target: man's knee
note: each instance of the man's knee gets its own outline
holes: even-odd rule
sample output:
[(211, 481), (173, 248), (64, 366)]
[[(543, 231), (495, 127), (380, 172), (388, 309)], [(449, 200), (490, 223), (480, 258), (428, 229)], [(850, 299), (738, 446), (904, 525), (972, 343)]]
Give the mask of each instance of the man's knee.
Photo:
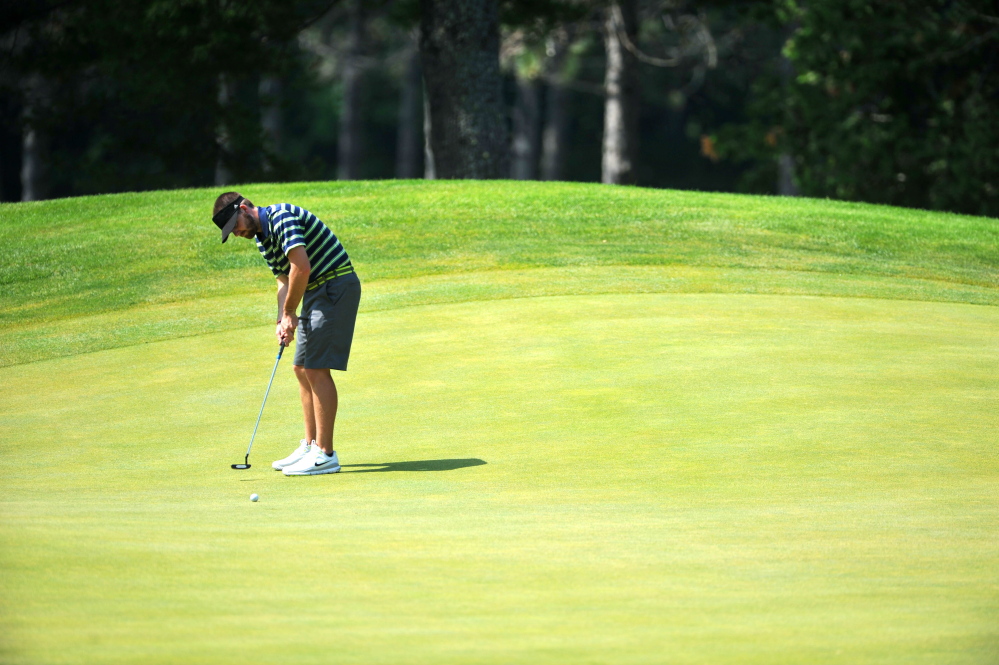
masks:
[(320, 381), (327, 381), (331, 380), (330, 369), (310, 369), (302, 368), (308, 381), (313, 385)]
[(308, 373), (307, 375), (308, 370), (302, 366), (297, 365), (293, 365), (294, 371), (298, 379), (303, 382), (307, 383), (309, 382)]

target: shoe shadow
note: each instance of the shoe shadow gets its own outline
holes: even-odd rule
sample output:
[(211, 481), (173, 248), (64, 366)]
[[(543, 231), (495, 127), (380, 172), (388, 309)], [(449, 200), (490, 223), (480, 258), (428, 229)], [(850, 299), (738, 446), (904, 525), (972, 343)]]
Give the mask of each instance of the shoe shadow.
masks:
[(408, 471), (412, 472), (431, 471), (446, 471), (487, 464), (484, 460), (472, 458), (473, 459), (446, 459), (370, 464), (347, 464), (341, 465), (344, 473), (386, 472), (391, 471)]

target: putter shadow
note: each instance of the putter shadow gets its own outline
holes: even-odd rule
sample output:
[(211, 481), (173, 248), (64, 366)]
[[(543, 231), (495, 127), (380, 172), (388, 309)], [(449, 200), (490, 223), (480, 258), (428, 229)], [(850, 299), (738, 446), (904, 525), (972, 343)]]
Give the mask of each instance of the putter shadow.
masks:
[(342, 464), (343, 473), (356, 473), (402, 471), (418, 472), (429, 471), (446, 471), (487, 464), (484, 460), (473, 458), (469, 459), (447, 459), (395, 462), (372, 464)]

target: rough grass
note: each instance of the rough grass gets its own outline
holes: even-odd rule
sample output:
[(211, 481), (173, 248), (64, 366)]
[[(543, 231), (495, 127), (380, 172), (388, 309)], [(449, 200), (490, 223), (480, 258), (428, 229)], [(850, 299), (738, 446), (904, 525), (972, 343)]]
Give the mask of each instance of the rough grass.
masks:
[[(999, 224), (997, 220), (857, 204), (572, 184), (404, 181), (361, 183), (310, 183), (246, 186), (242, 192), (260, 205), (289, 200), (314, 211), (341, 235), (365, 284), (416, 303), (411, 285), (392, 281), (497, 271), (477, 281), (495, 297), (518, 297), (528, 281), (536, 295), (546, 279), (506, 279), (513, 270), (573, 268), (553, 279), (563, 284), (543, 293), (643, 291), (744, 292), (830, 294), (825, 276), (840, 280), (846, 295), (999, 304)], [(224, 300), (274, 289), (253, 245), (238, 238), (222, 246), (208, 215), (217, 190), (184, 190), (0, 205), (0, 324), (6, 333), (0, 343), (0, 366), (122, 345), (250, 325), (271, 315), (258, 298), (256, 308), (229, 307)], [(463, 278), (448, 287), (451, 302), (479, 298), (482, 290)], [(622, 271), (621, 267), (669, 270)]]

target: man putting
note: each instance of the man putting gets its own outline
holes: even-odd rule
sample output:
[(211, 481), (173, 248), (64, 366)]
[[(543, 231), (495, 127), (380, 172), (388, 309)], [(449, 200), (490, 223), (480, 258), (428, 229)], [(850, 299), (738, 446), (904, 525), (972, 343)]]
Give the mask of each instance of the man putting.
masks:
[[(289, 345), (302, 323), (293, 363), (299, 386), (304, 419), (305, 438), (290, 456), (272, 463), (272, 467), (288, 475), (314, 475), (340, 472), (340, 464), (332, 443), (339, 395), (329, 370), (346, 371), (361, 292), (361, 285), (344, 248), (333, 232), (313, 214), (299, 207), (284, 203), (259, 208), (236, 192), (226, 192), (216, 199), (212, 220), (221, 230), (223, 244), (231, 233), (254, 241), (277, 280), (278, 316), (276, 334), (280, 344)], [(301, 302), (301, 318), (295, 315)]]

